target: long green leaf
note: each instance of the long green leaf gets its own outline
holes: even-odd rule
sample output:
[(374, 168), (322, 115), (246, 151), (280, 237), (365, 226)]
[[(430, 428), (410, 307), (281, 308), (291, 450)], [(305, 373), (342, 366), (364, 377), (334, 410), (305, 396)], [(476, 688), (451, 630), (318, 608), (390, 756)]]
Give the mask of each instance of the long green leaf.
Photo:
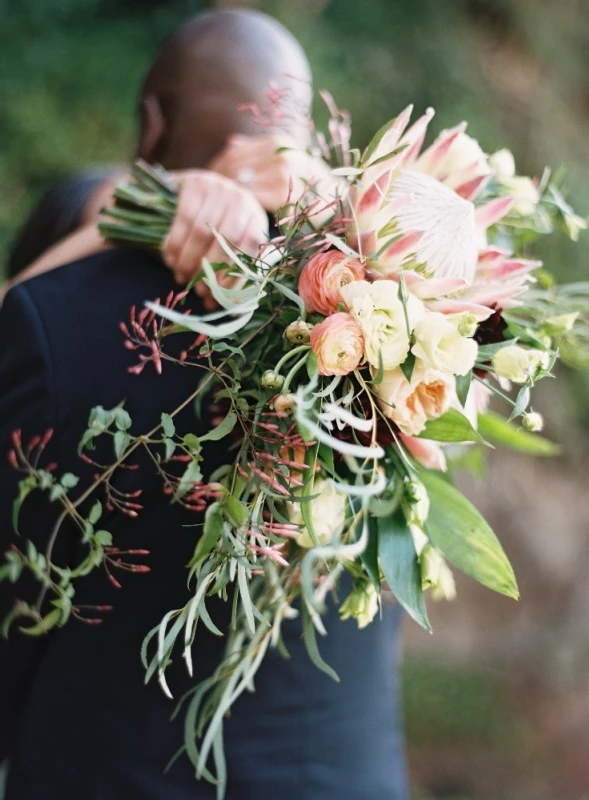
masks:
[(385, 578), (391, 590), (404, 609), (426, 630), (431, 632), (431, 626), (428, 619), (422, 587), (421, 572), (412, 536), (402, 511), (398, 510), (394, 515), (387, 517), (382, 517), (378, 519), (379, 533), (379, 550), (380, 560)]
[(424, 470), (419, 473), (430, 499), (430, 509), (427, 521), (427, 530), (431, 540), (453, 564), (483, 585), (517, 600), (519, 593), (512, 567), (495, 534), (474, 506), (452, 486), (438, 476)]
[(559, 452), (558, 446), (546, 438), (527, 431), (508, 422), (502, 417), (494, 412), (489, 411), (478, 415), (478, 423), (479, 431), (490, 440), (519, 452), (542, 456), (553, 456)]
[(320, 670), (325, 673), (335, 681), (339, 683), (340, 679), (335, 670), (324, 661), (319, 652), (317, 645), (315, 630), (311, 618), (309, 611), (306, 606), (304, 600), (301, 604), (302, 608), (303, 639), (309, 656), (314, 665)]

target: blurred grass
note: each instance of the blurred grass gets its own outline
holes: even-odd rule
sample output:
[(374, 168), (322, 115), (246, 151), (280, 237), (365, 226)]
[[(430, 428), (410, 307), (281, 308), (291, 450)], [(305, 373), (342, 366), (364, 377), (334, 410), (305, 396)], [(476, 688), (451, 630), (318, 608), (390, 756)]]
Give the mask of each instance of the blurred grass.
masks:
[(405, 706), (407, 735), (410, 748), (436, 744), (440, 741), (459, 743), (466, 741), (505, 747), (511, 746), (514, 735), (512, 721), (506, 712), (501, 690), (495, 675), (489, 670), (470, 667), (460, 668), (454, 664), (446, 666), (440, 663), (410, 657), (406, 659), (402, 668), (403, 693)]

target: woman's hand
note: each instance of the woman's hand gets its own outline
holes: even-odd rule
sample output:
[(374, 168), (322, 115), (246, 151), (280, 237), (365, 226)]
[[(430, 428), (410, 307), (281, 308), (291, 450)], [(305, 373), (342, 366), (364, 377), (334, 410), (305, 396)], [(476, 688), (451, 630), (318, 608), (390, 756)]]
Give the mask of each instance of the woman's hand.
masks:
[(229, 137), (223, 150), (208, 165), (209, 169), (234, 180), (251, 190), (263, 207), (270, 213), (276, 213), (287, 201), (291, 192), (298, 198), (305, 184), (312, 181), (319, 184), (318, 189), (324, 200), (330, 200), (334, 193), (337, 181), (331, 176), (329, 166), (320, 158), (312, 156), (296, 147), (295, 141), (285, 134), (264, 134), (256, 136), (236, 135)]
[(256, 255), (261, 247), (268, 239), (268, 217), (261, 205), (250, 191), (225, 177), (203, 170), (193, 170), (173, 173), (179, 188), (178, 209), (162, 251), (163, 258), (174, 274), (179, 283), (186, 284), (200, 269), (202, 259), (206, 257), (210, 262), (228, 261), (227, 257), (213, 233), (212, 228), (223, 236), (236, 248), (250, 255)]

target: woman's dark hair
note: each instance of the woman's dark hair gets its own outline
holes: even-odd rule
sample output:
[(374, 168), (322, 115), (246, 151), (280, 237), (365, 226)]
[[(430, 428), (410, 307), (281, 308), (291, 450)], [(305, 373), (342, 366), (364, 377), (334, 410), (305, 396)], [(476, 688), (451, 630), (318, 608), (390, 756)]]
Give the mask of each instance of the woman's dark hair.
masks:
[(95, 169), (84, 173), (68, 175), (58, 182), (46, 192), (36, 205), (22, 227), (9, 256), (7, 268), (8, 278), (12, 279), (55, 244), (76, 230), (82, 223), (87, 203), (94, 191), (116, 172), (116, 168), (110, 166)]

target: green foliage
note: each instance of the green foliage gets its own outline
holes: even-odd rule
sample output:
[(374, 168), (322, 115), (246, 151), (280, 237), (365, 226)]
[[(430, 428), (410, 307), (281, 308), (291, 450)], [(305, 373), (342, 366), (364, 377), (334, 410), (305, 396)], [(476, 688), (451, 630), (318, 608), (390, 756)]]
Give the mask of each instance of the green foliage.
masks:
[(431, 504), (426, 528), (431, 541), (454, 564), (476, 580), (492, 589), (515, 599), (519, 598), (519, 593), (512, 568), (496, 536), (477, 510), (453, 487), (444, 480), (433, 473), (421, 471), (420, 476), (428, 494)]
[(398, 510), (393, 516), (379, 518), (379, 555), (385, 579), (396, 598), (405, 609), (422, 627), (431, 632), (431, 628), (427, 615), (422, 587), (421, 571), (412, 536), (402, 511)]

